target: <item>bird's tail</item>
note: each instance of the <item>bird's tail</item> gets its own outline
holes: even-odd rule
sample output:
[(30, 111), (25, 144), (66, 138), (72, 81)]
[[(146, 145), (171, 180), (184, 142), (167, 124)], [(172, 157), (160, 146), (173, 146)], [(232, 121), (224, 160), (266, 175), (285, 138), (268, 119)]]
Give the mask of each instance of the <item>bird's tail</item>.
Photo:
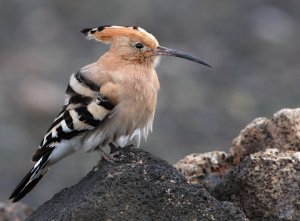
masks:
[(49, 155), (47, 154), (43, 156), (42, 156), (34, 166), (28, 173), (21, 181), (14, 190), (8, 199), (12, 199), (12, 202), (16, 202), (23, 198), (26, 194), (30, 192), (41, 179), (45, 174), (48, 170), (47, 164)]

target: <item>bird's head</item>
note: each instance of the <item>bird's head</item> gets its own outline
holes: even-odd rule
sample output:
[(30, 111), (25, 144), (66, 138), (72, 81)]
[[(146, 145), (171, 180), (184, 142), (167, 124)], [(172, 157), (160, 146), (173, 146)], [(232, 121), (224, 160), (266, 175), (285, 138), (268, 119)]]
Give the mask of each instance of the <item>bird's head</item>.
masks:
[(94, 39), (104, 43), (111, 44), (110, 51), (112, 53), (119, 56), (123, 59), (127, 61), (135, 63), (139, 63), (147, 65), (154, 67), (158, 62), (160, 56), (173, 56), (183, 58), (189, 60), (211, 67), (210, 65), (203, 61), (195, 57), (185, 53), (172, 49), (160, 46), (157, 40), (154, 36), (143, 29), (137, 26), (110, 26), (106, 25), (95, 28), (87, 28), (80, 31), (89, 39)]

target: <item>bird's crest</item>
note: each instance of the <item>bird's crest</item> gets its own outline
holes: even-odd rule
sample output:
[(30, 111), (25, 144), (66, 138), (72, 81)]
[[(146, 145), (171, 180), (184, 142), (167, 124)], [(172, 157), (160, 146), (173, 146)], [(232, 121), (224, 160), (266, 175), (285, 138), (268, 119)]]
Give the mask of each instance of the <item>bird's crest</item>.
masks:
[(104, 26), (100, 26), (97, 28), (86, 28), (81, 31), (88, 39), (94, 39), (98, 41), (100, 41), (104, 43), (110, 43), (112, 42), (114, 38), (121, 36), (127, 37), (131, 39), (136, 39), (143, 42), (150, 47), (153, 48), (157, 47), (159, 45), (157, 40), (154, 36), (143, 29), (137, 26), (114, 26), (106, 25)]

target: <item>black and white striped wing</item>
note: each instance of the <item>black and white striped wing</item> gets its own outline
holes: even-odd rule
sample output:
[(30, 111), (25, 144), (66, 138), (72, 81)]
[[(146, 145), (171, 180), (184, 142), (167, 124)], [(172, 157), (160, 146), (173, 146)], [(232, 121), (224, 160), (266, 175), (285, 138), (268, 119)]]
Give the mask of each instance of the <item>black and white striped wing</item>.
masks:
[(72, 75), (66, 93), (66, 97), (65, 104), (62, 110), (54, 121), (44, 137), (39, 147), (33, 155), (32, 160), (35, 164), (33, 167), (21, 181), (17, 186), (9, 197), (14, 202), (15, 202), (23, 198), (27, 193), (31, 191), (34, 187), (48, 170), (49, 163), (53, 163), (57, 161), (72, 152), (74, 145), (80, 145), (78, 139), (80, 134), (93, 129), (103, 122), (114, 108), (113, 104), (99, 94), (100, 87), (82, 76), (80, 72), (78, 72)]
[(37, 162), (40, 158), (50, 151), (52, 152), (54, 148), (65, 148), (66, 145), (61, 145), (62, 142), (66, 143), (66, 142), (88, 130), (92, 130), (104, 121), (114, 108), (114, 106), (107, 98), (103, 97), (99, 94), (100, 87), (83, 77), (79, 71), (71, 76), (70, 83), (67, 88), (65, 105), (62, 110), (49, 129), (41, 142), (39, 147), (34, 154), (32, 158), (32, 162)]

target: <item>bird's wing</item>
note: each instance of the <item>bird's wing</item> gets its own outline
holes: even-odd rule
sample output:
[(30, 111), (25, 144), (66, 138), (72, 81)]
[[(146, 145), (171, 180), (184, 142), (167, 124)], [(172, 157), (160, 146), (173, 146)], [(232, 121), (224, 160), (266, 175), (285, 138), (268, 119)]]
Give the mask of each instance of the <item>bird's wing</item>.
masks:
[(110, 114), (113, 110), (115, 105), (107, 99), (99, 94), (100, 87), (87, 79), (79, 72), (77, 72), (71, 76), (70, 82), (67, 89), (66, 94), (65, 104), (61, 111), (50, 127), (43, 139), (39, 147), (35, 152), (32, 158), (32, 162), (36, 162), (33, 167), (21, 181), (14, 190), (10, 196), (10, 199), (14, 202), (18, 201), (34, 188), (34, 187), (48, 170), (48, 164), (51, 158), (52, 161), (57, 161), (71, 152), (72, 152), (72, 147), (79, 141), (74, 138), (87, 130), (91, 130), (103, 122)]
[(60, 148), (59, 144), (63, 141), (67, 141), (84, 132), (93, 129), (103, 122), (114, 109), (115, 105), (106, 98), (99, 94), (100, 87), (84, 77), (79, 71), (72, 75), (66, 93), (65, 105), (46, 133), (38, 148), (33, 155), (32, 161), (36, 162), (40, 160), (42, 156), (49, 156), (49, 152), (52, 152), (54, 148)]

